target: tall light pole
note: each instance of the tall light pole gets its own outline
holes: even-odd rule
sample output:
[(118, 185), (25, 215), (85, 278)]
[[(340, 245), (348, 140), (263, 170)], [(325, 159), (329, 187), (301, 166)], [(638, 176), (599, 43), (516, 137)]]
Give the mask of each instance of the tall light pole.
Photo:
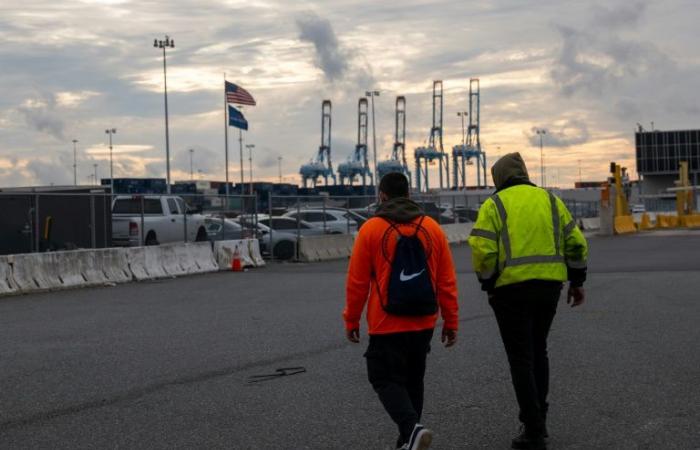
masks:
[(113, 168), (113, 145), (112, 136), (117, 132), (116, 128), (106, 129), (105, 133), (109, 135), (109, 140), (110, 162), (110, 194), (114, 194)]
[(379, 194), (378, 190), (379, 182), (377, 168), (376, 140), (376, 122), (375, 115), (374, 98), (380, 95), (380, 93), (377, 89), (372, 91), (366, 91), (366, 96), (371, 99), (372, 111), (372, 123), (373, 145), (373, 169), (375, 185), (375, 195), (378, 199)]
[(462, 146), (464, 149), (465, 143), (465, 137), (466, 139), (465, 132), (465, 119), (468, 115), (468, 111), (460, 111), (456, 113), (458, 117), (461, 117), (462, 135)]
[(96, 163), (93, 164), (94, 172), (95, 185), (98, 185), (97, 181), (98, 179), (98, 170), (97, 172), (98, 164)]
[(74, 161), (73, 167), (74, 171), (74, 185), (77, 186), (77, 154), (76, 145), (79, 141), (77, 139), (73, 139), (72, 141), (73, 145)]
[(582, 159), (578, 159), (578, 161), (579, 183), (583, 182), (582, 181), (581, 161), (581, 160)]
[(279, 182), (281, 185), (282, 181), (282, 171), (281, 166), (282, 156), (278, 156), (277, 158), (278, 162), (278, 172)]
[(250, 179), (250, 192), (249, 190), (250, 195), (253, 195), (253, 175), (252, 154), (252, 149), (256, 146), (253, 144), (247, 144), (246, 147), (249, 151), (249, 159)]
[(190, 159), (190, 172), (191, 180), (193, 180), (193, 155), (195, 150), (191, 148), (187, 151), (189, 151)]
[(165, 40), (154, 39), (154, 47), (162, 49), (163, 53), (164, 86), (165, 121), (166, 156), (166, 173), (167, 193), (171, 194), (170, 177), (170, 169), (169, 146), (169, 134), (168, 111), (167, 84), (166, 53), (166, 48), (174, 48), (174, 40), (170, 39), (168, 35), (165, 35)]
[(541, 187), (545, 188), (546, 187), (545, 176), (545, 172), (543, 154), (543, 138), (546, 133), (546, 129), (536, 129), (536, 132), (538, 136), (539, 134), (540, 143), (541, 165), (540, 163), (541, 179)]

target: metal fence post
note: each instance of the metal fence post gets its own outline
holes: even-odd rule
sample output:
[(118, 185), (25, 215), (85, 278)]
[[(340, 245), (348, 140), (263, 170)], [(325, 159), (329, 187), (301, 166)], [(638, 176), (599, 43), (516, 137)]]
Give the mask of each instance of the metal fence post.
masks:
[(40, 252), (40, 225), (39, 202), (40, 197), (37, 193), (35, 196), (35, 222), (34, 226), (35, 238), (35, 251)]
[(186, 243), (188, 242), (187, 223), (187, 204), (183, 196), (183, 204), (184, 202), (182, 214), (183, 214), (183, 222), (184, 242)]
[(272, 189), (268, 193), (268, 205), (269, 221), (270, 227), (268, 248), (270, 253), (270, 259), (274, 261), (274, 254), (272, 250), (273, 236), (274, 229), (273, 224), (273, 200)]
[(459, 219), (459, 215), (457, 214), (456, 207), (456, 194), (453, 194), (452, 197), (452, 204), (453, 208), (452, 212), (454, 221), (454, 223), (458, 224), (460, 222)]
[(91, 248), (96, 249), (96, 219), (95, 208), (96, 210), (95, 203), (95, 193), (89, 194), (90, 206), (90, 211), (91, 215), (90, 220), (91, 220), (90, 224), (91, 234)]
[(141, 217), (140, 238), (140, 246), (144, 246), (145, 244), (145, 220), (144, 216), (145, 212), (145, 199), (144, 195), (141, 195)]
[(299, 261), (299, 247), (301, 235), (300, 222), (300, 216), (301, 212), (300, 199), (301, 198), (297, 197), (297, 213), (296, 217), (297, 221), (297, 236), (295, 248), (296, 261)]
[[(106, 248), (111, 246), (112, 245), (108, 245), (107, 230), (107, 222), (108, 218), (107, 209), (107, 201), (106, 196), (103, 191), (102, 195), (103, 207), (103, 248)], [(111, 201), (110, 204), (111, 206)]]

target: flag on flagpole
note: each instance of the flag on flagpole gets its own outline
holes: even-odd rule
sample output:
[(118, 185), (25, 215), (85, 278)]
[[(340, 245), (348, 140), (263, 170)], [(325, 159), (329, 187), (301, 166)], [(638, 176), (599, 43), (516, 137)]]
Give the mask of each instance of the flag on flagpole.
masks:
[(256, 105), (256, 102), (250, 93), (241, 87), (233, 83), (226, 81), (225, 84), (225, 89), (227, 102), (236, 104), (254, 106)]
[(229, 121), (228, 125), (244, 130), (248, 130), (248, 123), (242, 113), (237, 109), (229, 105), (228, 108)]

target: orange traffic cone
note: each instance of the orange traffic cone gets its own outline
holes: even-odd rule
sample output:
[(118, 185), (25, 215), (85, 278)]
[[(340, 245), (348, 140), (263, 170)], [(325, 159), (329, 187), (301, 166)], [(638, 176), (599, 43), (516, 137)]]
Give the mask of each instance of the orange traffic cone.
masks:
[(238, 249), (238, 246), (236, 246), (233, 253), (232, 258), (231, 266), (231, 270), (235, 272), (239, 272), (242, 271), (242, 265), (240, 255), (240, 253)]

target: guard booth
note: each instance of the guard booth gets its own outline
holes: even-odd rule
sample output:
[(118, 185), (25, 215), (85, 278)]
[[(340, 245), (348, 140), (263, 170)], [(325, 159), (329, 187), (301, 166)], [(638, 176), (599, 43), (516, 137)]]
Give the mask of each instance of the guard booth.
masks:
[(108, 187), (81, 186), (71, 187), (48, 187), (6, 188), (0, 189), (0, 254), (13, 254), (85, 248), (105, 248), (111, 246), (112, 223), (111, 214), (111, 200)]

